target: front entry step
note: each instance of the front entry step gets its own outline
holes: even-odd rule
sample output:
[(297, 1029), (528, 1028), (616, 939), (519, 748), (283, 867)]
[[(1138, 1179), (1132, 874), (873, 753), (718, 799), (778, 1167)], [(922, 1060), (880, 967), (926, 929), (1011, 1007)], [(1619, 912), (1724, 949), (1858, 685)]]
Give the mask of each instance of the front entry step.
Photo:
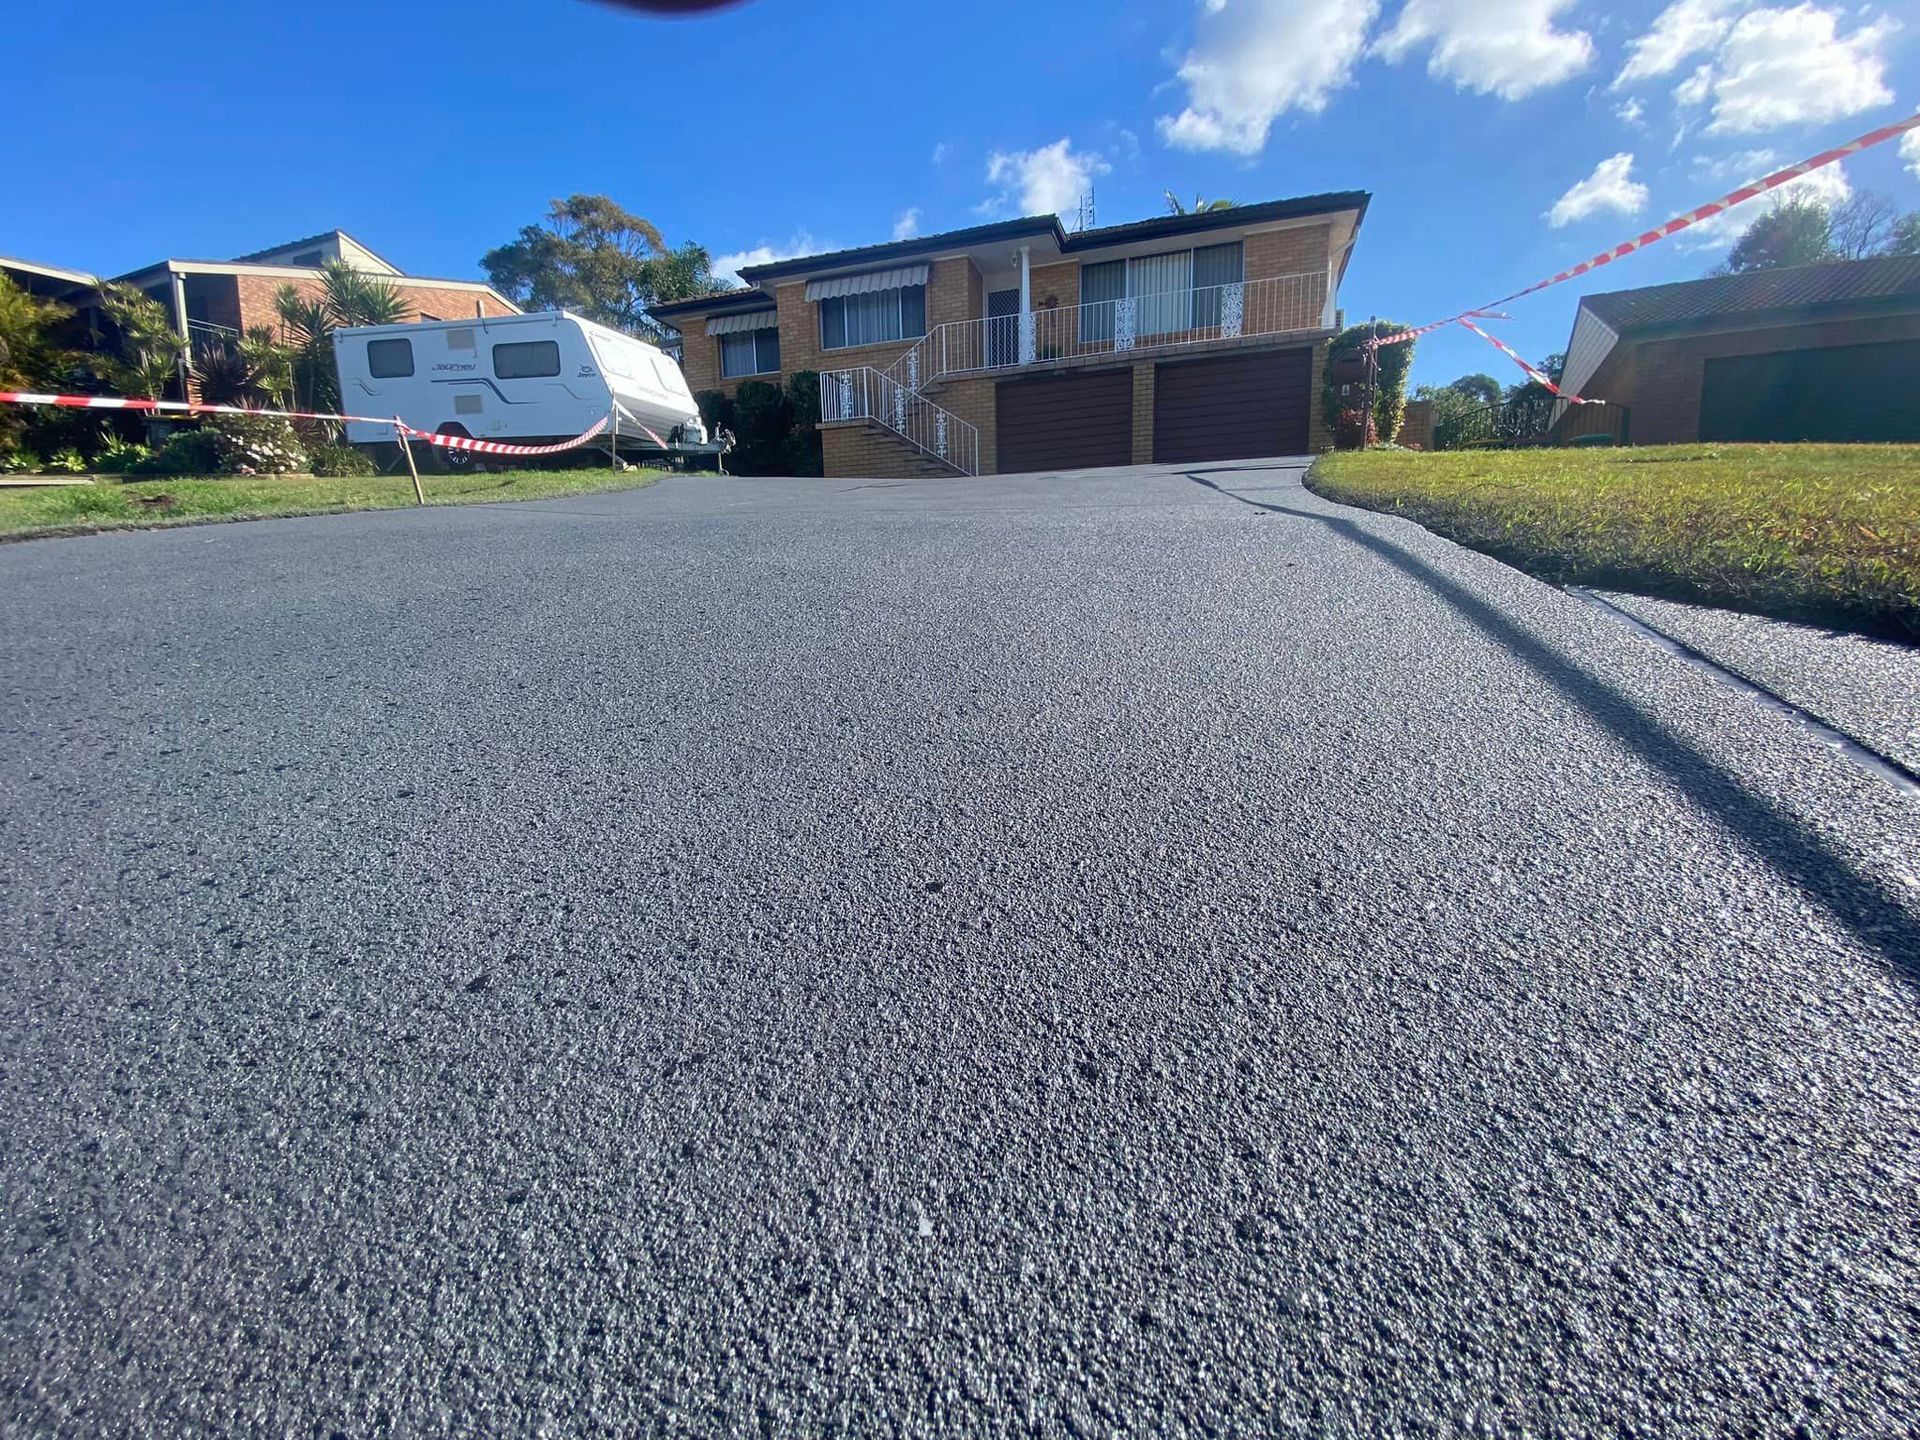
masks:
[(825, 474), (832, 477), (867, 478), (960, 478), (964, 472), (915, 446), (900, 435), (872, 419), (821, 423)]

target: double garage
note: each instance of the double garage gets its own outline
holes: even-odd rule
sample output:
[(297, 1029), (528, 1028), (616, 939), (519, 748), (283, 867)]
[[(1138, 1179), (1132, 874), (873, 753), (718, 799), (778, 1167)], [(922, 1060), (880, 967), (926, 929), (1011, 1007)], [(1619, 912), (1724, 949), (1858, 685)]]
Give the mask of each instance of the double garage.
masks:
[[(1303, 348), (1139, 364), (1152, 366), (1152, 460), (1160, 464), (1304, 454), (1309, 448), (1313, 351)], [(1120, 368), (1066, 372), (1042, 378), (1004, 381), (996, 387), (997, 471), (1003, 473), (1092, 468), (1134, 463), (1135, 365)]]

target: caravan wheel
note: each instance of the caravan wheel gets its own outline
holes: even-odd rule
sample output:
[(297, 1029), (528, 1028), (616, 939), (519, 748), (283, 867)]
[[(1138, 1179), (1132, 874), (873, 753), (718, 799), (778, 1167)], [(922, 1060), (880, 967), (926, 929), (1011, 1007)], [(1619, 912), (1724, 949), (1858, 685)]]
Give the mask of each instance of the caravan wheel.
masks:
[[(432, 457), (431, 466), (436, 472), (448, 474), (467, 474), (483, 468), (478, 462), (478, 456), (472, 451), (440, 446), (431, 446)], [(449, 422), (438, 427), (438, 434), (471, 438), (469, 430), (457, 423)]]

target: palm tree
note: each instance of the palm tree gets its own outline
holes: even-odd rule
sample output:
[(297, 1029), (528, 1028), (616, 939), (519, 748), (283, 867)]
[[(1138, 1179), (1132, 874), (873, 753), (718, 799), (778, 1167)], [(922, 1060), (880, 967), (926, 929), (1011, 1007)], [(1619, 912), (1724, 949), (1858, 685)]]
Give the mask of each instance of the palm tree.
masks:
[(1197, 193), (1190, 207), (1184, 203), (1170, 190), (1164, 191), (1168, 215), (1180, 216), (1213, 212), (1234, 208), (1237, 203), (1230, 199), (1203, 200)]
[(411, 307), (397, 289), (386, 278), (358, 271), (336, 259), (323, 266), (319, 293), (304, 291), (289, 282), (276, 291), (275, 305), (281, 321), (283, 334), (292, 351), (291, 386), (298, 407), (316, 411), (337, 410), (340, 399), (331, 338), (335, 328), (401, 323), (409, 317)]
[(101, 308), (118, 335), (117, 356), (100, 356), (105, 378), (125, 395), (146, 398), (164, 398), (168, 386), (178, 375), (188, 342), (178, 334), (164, 306), (142, 291), (126, 284), (110, 283), (101, 288)]

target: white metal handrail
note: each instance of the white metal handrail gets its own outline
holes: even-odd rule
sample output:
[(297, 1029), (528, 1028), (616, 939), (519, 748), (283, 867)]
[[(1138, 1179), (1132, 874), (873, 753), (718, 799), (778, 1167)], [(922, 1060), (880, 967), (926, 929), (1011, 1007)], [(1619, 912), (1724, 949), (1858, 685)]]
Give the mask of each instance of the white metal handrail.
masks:
[(879, 370), (864, 366), (820, 373), (821, 421), (873, 420), (927, 454), (969, 475), (979, 475), (978, 429)]
[(1039, 310), (1027, 314), (942, 323), (900, 356), (883, 373), (912, 392), (941, 377), (1090, 356), (1214, 344), (1242, 338), (1328, 328), (1328, 273), (1316, 271)]

